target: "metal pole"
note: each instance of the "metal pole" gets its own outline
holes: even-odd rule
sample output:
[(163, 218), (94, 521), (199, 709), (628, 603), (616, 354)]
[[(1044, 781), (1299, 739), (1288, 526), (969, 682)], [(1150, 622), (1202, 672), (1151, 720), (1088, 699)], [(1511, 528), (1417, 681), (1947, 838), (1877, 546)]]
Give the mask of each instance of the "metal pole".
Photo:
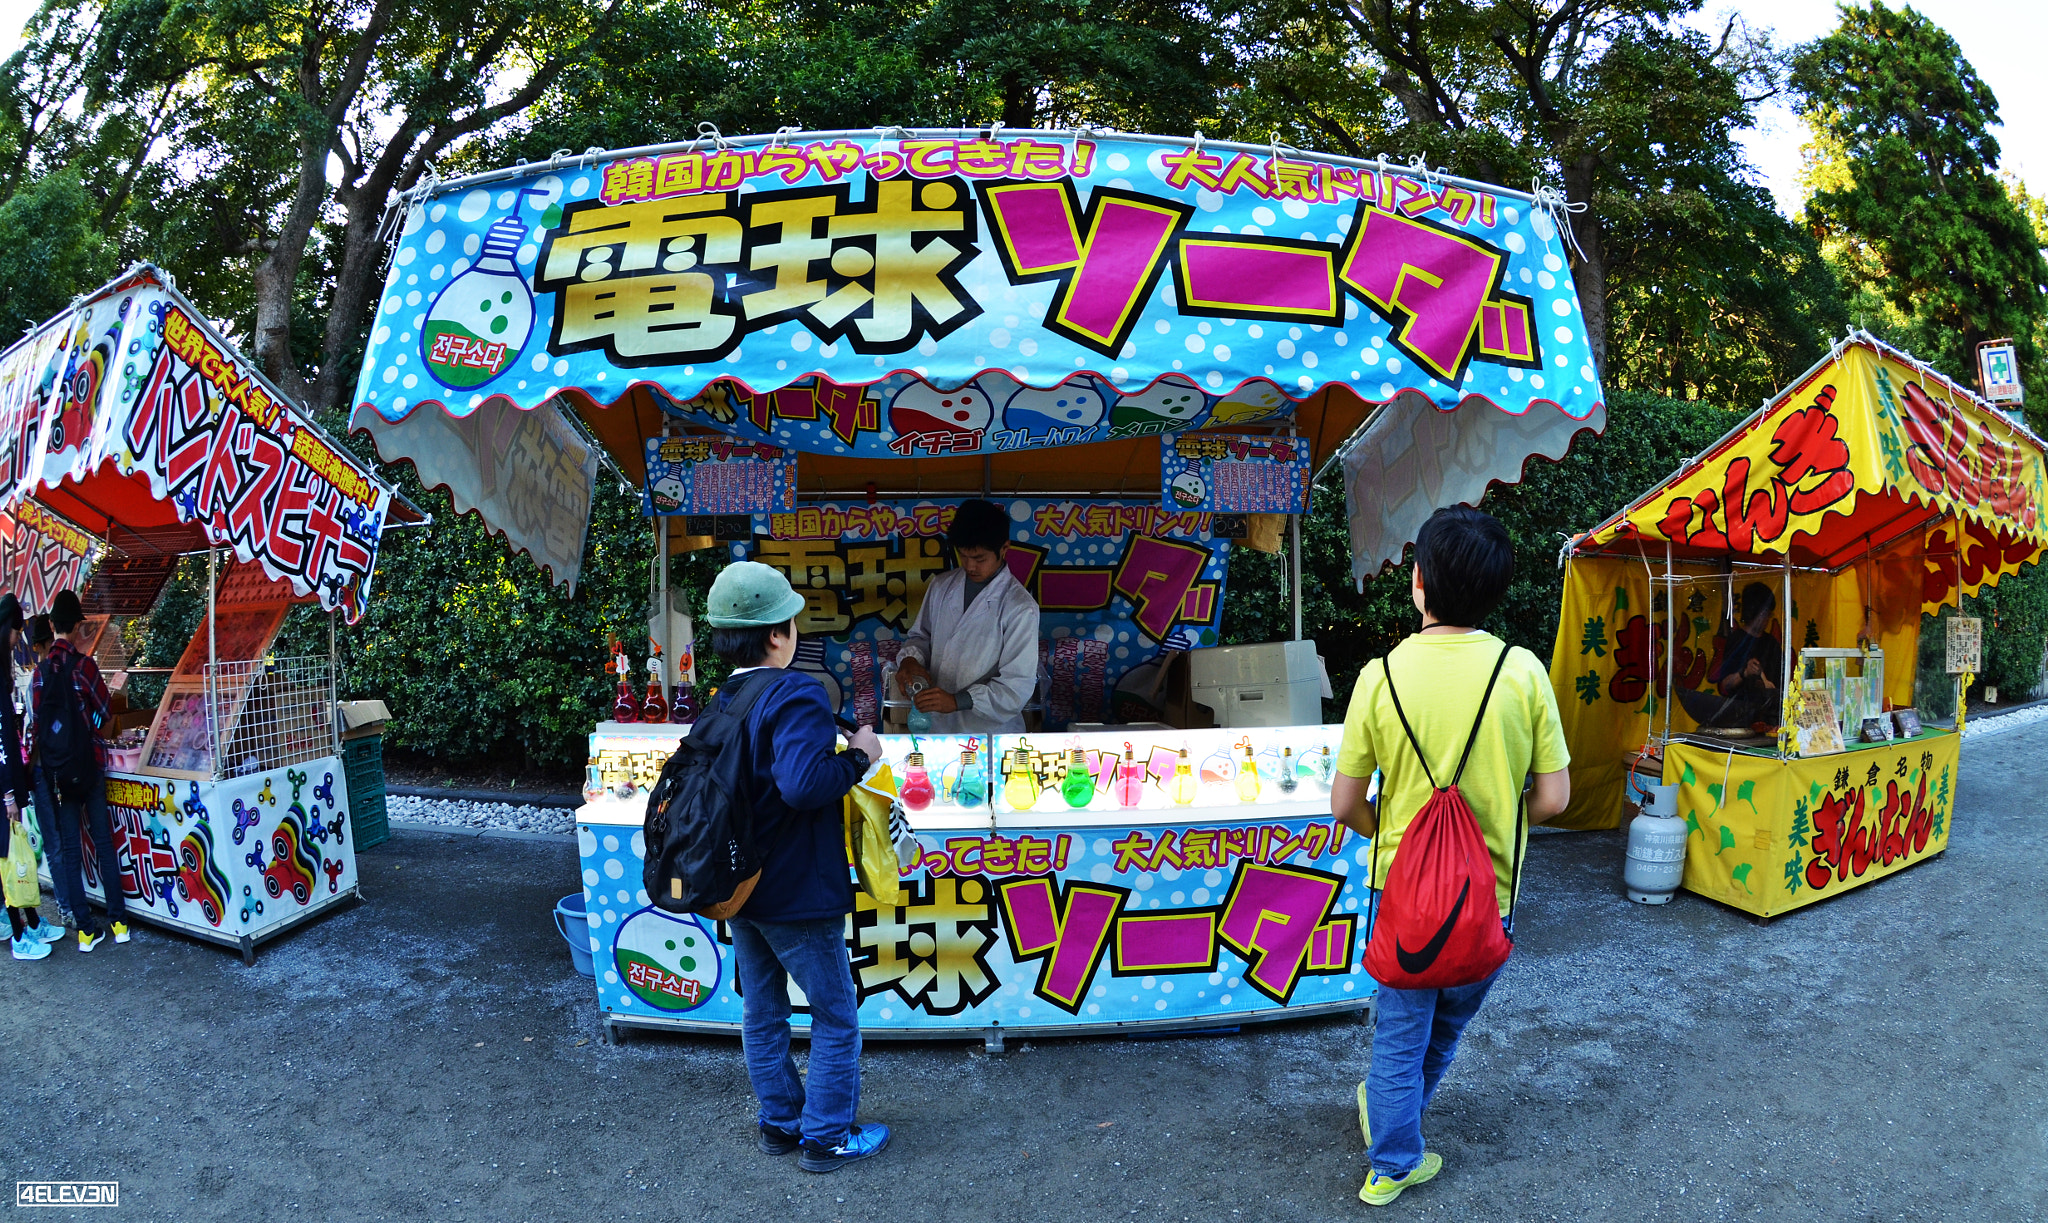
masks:
[(331, 748), (333, 755), (340, 755), (341, 729), (337, 698), (338, 680), (338, 667), (337, 612), (329, 611), (328, 616), (330, 657), (328, 702), (330, 710)]
[[(1794, 632), (1792, 586), (1793, 566), (1790, 560), (1789, 541), (1785, 557), (1783, 578), (1784, 598), (1782, 606), (1782, 621), (1784, 628), (1784, 639), (1781, 643), (1781, 685), (1779, 691), (1781, 703), (1789, 699), (1792, 661), (1793, 655), (1790, 642)], [(1782, 734), (1778, 737), (1782, 745), (1784, 738)], [(1780, 754), (1784, 759), (1784, 751), (1781, 745)], [(1780, 716), (1782, 722), (1784, 715), (1781, 709)]]
[(219, 780), (222, 775), (222, 756), (223, 746), (219, 741), (217, 662), (217, 602), (218, 550), (210, 547), (208, 551), (209, 564), (208, 573), (207, 620), (208, 632), (208, 659), (205, 688), (209, 731), (209, 745), (212, 758), (214, 779)]
[[(1675, 658), (1673, 625), (1675, 593), (1675, 572), (1671, 542), (1666, 540), (1666, 619), (1665, 623), (1666, 647), (1666, 674), (1665, 695), (1662, 709), (1664, 728), (1663, 740), (1668, 744), (1671, 738), (1671, 707), (1675, 700)], [(1653, 584), (1651, 592), (1650, 631), (1646, 636), (1650, 644), (1651, 656), (1648, 660), (1650, 673), (1654, 674), (1654, 654), (1656, 633)]]
[(1290, 518), (1290, 545), (1292, 608), (1292, 640), (1303, 641), (1303, 607), (1301, 515), (1296, 514)]
[[(660, 628), (660, 646), (664, 660), (662, 681), (665, 685), (670, 683), (669, 670), (676, 666), (676, 656), (672, 639), (670, 587), (669, 518), (657, 516), (657, 538), (659, 586), (656, 614)], [(679, 675), (675, 682), (681, 681)]]

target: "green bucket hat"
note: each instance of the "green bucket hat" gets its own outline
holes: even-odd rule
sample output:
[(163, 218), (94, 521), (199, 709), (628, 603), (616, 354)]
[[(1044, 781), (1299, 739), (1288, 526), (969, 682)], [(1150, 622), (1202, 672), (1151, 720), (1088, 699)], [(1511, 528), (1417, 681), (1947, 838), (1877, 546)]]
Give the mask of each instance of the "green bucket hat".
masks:
[(713, 628), (778, 627), (787, 623), (805, 606), (805, 597), (794, 591), (783, 572), (764, 564), (747, 561), (731, 564), (720, 572), (710, 588), (706, 603), (706, 618)]

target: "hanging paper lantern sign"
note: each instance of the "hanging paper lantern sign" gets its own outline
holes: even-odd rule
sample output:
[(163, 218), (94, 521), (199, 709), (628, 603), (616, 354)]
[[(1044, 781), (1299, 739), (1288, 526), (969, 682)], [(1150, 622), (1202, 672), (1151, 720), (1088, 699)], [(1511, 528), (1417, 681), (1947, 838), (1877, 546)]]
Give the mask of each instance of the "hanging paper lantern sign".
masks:
[(768, 444), (722, 437), (649, 437), (644, 443), (647, 475), (643, 495), (643, 512), (650, 515), (763, 514), (794, 510), (797, 483), (795, 452)]
[(1286, 420), (1303, 397), (1334, 381), (1377, 403), (1412, 388), (1447, 410), (1475, 395), (1518, 415), (1541, 403), (1574, 419), (1591, 418), (1601, 397), (1561, 235), (1549, 212), (1522, 193), (1391, 166), (1280, 150), (1152, 137), (896, 131), (889, 135), (749, 138), (523, 167), (441, 185), (409, 202), (357, 391), (357, 408), (395, 422), (425, 403), (462, 417), (493, 395), (531, 409), (557, 393), (602, 409), (644, 383), (665, 407), (736, 436), (808, 451), (886, 458), (998, 452)]
[(1210, 434), (1174, 434), (1161, 439), (1162, 504), (1176, 510), (1227, 513), (1306, 513), (1311, 480), (1309, 447), (1293, 437)]

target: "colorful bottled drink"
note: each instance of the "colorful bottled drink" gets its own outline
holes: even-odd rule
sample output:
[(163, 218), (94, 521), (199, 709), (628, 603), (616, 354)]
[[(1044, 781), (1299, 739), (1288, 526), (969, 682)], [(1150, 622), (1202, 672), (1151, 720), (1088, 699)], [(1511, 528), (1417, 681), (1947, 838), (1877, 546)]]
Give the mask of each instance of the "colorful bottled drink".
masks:
[(672, 700), (670, 706), (670, 721), (675, 724), (689, 724), (694, 722), (701, 711), (691, 680), (693, 665), (693, 651), (686, 645), (677, 666), (678, 680), (672, 692)]
[(1192, 768), (1187, 747), (1184, 745), (1179, 752), (1170, 786), (1170, 795), (1174, 803), (1180, 805), (1191, 805), (1199, 793), (1199, 785)]
[(1294, 793), (1298, 785), (1298, 776), (1296, 770), (1296, 762), (1290, 747), (1284, 747), (1278, 769), (1277, 779), (1280, 790), (1286, 794)]
[(668, 721), (669, 706), (663, 691), (664, 687), (660, 652), (657, 645), (647, 663), (648, 682), (640, 716), (641, 722), (652, 724)]
[(1088, 806), (1094, 797), (1095, 789), (1094, 779), (1087, 766), (1085, 750), (1075, 747), (1070, 753), (1062, 788), (1063, 797), (1070, 808), (1082, 808)]
[(935, 796), (935, 790), (925, 766), (923, 753), (914, 751), (907, 755), (904, 778), (898, 789), (898, 797), (907, 810), (915, 812), (922, 811), (930, 806)]
[(1251, 744), (1248, 737), (1239, 743), (1245, 753), (1244, 759), (1238, 766), (1236, 781), (1236, 789), (1239, 800), (1243, 802), (1256, 802), (1260, 793), (1260, 780)]
[(960, 807), (973, 808), (985, 805), (987, 798), (986, 778), (977, 740), (970, 739), (967, 746), (963, 750), (957, 767), (958, 773), (951, 789), (952, 801)]
[(612, 719), (623, 723), (638, 722), (640, 713), (639, 702), (633, 690), (630, 661), (621, 643), (615, 639), (612, 643), (612, 659), (607, 669), (618, 677)]
[(1125, 758), (1118, 764), (1115, 783), (1117, 800), (1123, 808), (1137, 807), (1142, 799), (1146, 765), (1135, 761), (1132, 745), (1127, 741)]
[(1020, 746), (1010, 753), (1006, 760), (1004, 791), (1005, 800), (1013, 810), (1029, 810), (1036, 802), (1041, 789), (1033, 762), (1034, 752), (1020, 740)]

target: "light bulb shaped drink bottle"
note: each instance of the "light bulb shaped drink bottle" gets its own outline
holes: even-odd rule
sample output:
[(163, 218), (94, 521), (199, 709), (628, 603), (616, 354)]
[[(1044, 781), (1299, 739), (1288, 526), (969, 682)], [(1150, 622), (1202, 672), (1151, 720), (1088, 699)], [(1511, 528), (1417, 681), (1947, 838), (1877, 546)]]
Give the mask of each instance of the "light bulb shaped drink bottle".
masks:
[(921, 812), (930, 806), (935, 797), (935, 789), (925, 766), (922, 751), (913, 751), (906, 756), (906, 767), (904, 779), (898, 790), (898, 797), (908, 811)]
[(1142, 799), (1146, 768), (1145, 764), (1135, 761), (1132, 745), (1126, 741), (1124, 759), (1117, 765), (1116, 796), (1121, 807), (1130, 808), (1138, 806)]
[(527, 196), (546, 196), (544, 189), (524, 190), (512, 213), (493, 223), (485, 233), (476, 264), (456, 275), (431, 303), (420, 333), (421, 356), (429, 374), (447, 388), (462, 390), (478, 387), (496, 378), (516, 358), (531, 333), (534, 315), (531, 289), (516, 263), (519, 249), (527, 240), (531, 225), (519, 215)]
[(1171, 784), (1171, 798), (1176, 805), (1191, 805), (1198, 795), (1199, 787), (1190, 763), (1188, 748), (1184, 745), (1179, 752)]
[(1012, 810), (1028, 810), (1036, 803), (1040, 790), (1032, 749), (1020, 741), (1020, 746), (1009, 753), (1004, 786), (1004, 798)]
[(958, 776), (952, 788), (953, 801), (956, 805), (969, 808), (982, 806), (987, 801), (986, 778), (977, 740), (970, 739), (967, 746), (963, 748), (958, 766)]
[(1094, 779), (1087, 766), (1085, 750), (1078, 748), (1071, 749), (1061, 793), (1070, 808), (1083, 808), (1089, 805), (1094, 796), (1095, 788)]
[(1236, 780), (1236, 787), (1239, 800), (1243, 802), (1253, 802), (1258, 799), (1261, 788), (1259, 775), (1251, 744), (1247, 736), (1239, 745), (1245, 753), (1245, 759), (1238, 768)]

